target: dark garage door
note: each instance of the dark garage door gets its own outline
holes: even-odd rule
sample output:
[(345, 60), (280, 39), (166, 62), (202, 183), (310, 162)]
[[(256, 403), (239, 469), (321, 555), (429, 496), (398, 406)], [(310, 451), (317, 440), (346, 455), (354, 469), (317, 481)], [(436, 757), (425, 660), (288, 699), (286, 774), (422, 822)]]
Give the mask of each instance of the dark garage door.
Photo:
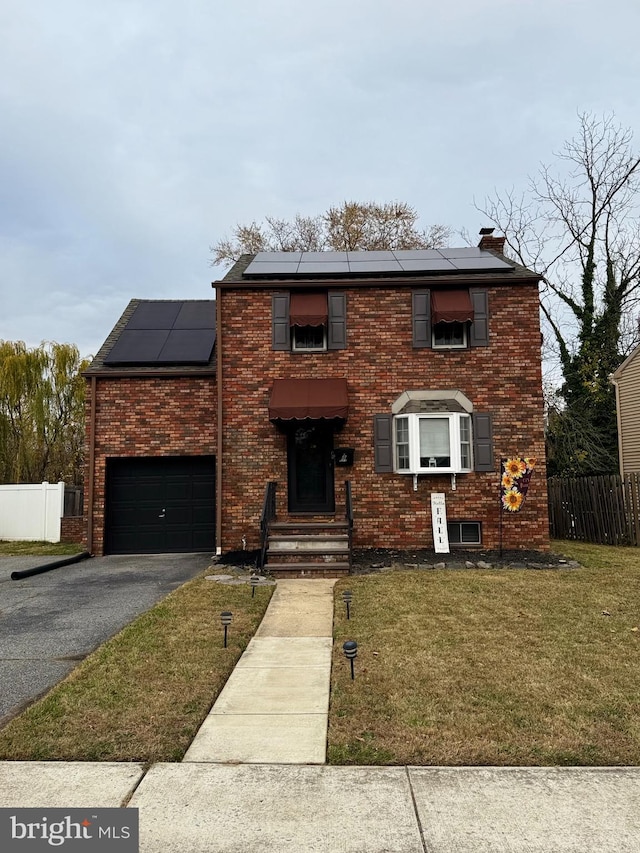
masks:
[(120, 458), (107, 460), (106, 522), (105, 551), (109, 554), (191, 552), (212, 550), (215, 546), (215, 457), (209, 456), (192, 457), (170, 457)]

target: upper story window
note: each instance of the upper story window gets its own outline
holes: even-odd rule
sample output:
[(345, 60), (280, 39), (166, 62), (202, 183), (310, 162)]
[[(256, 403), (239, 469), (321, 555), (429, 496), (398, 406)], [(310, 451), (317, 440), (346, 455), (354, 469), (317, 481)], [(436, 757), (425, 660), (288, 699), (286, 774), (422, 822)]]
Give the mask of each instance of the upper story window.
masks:
[(327, 344), (326, 323), (318, 326), (305, 325), (303, 326), (297, 324), (292, 326), (292, 350), (299, 351), (315, 352), (327, 350)]
[(289, 324), (291, 331), (292, 350), (297, 351), (324, 351), (327, 347), (328, 301), (326, 292), (303, 291), (305, 292), (291, 292), (289, 304)]
[(477, 288), (461, 290), (417, 290), (412, 292), (413, 326), (413, 348), (456, 349), (464, 349), (468, 347), (489, 346), (488, 311), (488, 295), (486, 290)]
[(466, 348), (468, 337), (468, 323), (456, 322), (441, 322), (432, 325), (432, 348)]
[(272, 346), (274, 350), (283, 350), (297, 352), (321, 352), (329, 350), (346, 348), (346, 297), (344, 293), (310, 290), (295, 290), (289, 292), (273, 293), (272, 298)]

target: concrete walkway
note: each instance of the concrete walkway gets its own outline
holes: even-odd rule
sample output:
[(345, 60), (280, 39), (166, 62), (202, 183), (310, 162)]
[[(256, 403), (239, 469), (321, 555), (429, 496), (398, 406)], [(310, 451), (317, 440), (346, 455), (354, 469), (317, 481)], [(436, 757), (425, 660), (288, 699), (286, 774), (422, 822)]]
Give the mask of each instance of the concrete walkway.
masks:
[(184, 757), (183, 762), (302, 764), (324, 764), (326, 757), (327, 722), (329, 702), (333, 616), (333, 588), (335, 580), (279, 580), (258, 632), (248, 646)]

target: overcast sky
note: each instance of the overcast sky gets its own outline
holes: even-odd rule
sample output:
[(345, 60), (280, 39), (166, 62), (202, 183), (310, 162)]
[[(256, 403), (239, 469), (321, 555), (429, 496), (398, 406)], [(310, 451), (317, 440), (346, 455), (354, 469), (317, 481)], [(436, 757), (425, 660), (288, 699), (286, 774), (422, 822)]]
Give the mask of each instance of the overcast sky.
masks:
[(437, 3), (430, 0), (191, 0), (1, 0), (0, 5), (0, 338), (37, 345), (42, 339), (76, 343), (84, 356), (95, 353), (131, 298), (210, 298), (210, 283), (224, 272), (210, 266), (210, 245), (229, 233), (234, 224), (273, 215), (316, 214), (344, 200), (407, 201), (419, 211), (424, 226), (437, 222), (475, 233), (485, 222), (473, 205), (495, 189), (519, 188), (577, 129), (577, 112), (615, 113), (618, 121), (638, 133), (640, 103), (639, 0), (451, 0)]

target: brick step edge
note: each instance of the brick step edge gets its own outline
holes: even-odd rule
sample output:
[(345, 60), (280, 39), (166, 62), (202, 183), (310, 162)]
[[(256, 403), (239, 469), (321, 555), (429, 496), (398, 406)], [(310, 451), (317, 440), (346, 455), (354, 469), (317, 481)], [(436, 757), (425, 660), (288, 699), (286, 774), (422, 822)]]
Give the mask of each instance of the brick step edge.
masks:
[(336, 562), (336, 557), (348, 558), (349, 554), (348, 548), (332, 550), (326, 549), (319, 550), (307, 549), (282, 549), (272, 548), (267, 550), (267, 562), (277, 557), (283, 562), (311, 562), (316, 563), (323, 560), (330, 562)]
[(324, 577), (328, 578), (339, 577), (343, 577), (350, 574), (350, 567), (348, 563), (287, 563), (285, 564), (267, 563), (264, 570), (270, 575), (277, 578), (294, 577)]
[(342, 546), (348, 547), (348, 536), (301, 536), (291, 535), (289, 536), (280, 535), (269, 537), (268, 542), (269, 546), (276, 547), (285, 543), (289, 543), (293, 546), (297, 544), (303, 545), (332, 548)]
[(269, 525), (269, 530), (280, 535), (298, 534), (303, 535), (314, 535), (318, 533), (325, 533), (329, 534), (334, 533), (337, 535), (346, 534), (348, 530), (348, 524), (329, 524), (319, 523), (315, 524), (309, 523), (273, 523)]

